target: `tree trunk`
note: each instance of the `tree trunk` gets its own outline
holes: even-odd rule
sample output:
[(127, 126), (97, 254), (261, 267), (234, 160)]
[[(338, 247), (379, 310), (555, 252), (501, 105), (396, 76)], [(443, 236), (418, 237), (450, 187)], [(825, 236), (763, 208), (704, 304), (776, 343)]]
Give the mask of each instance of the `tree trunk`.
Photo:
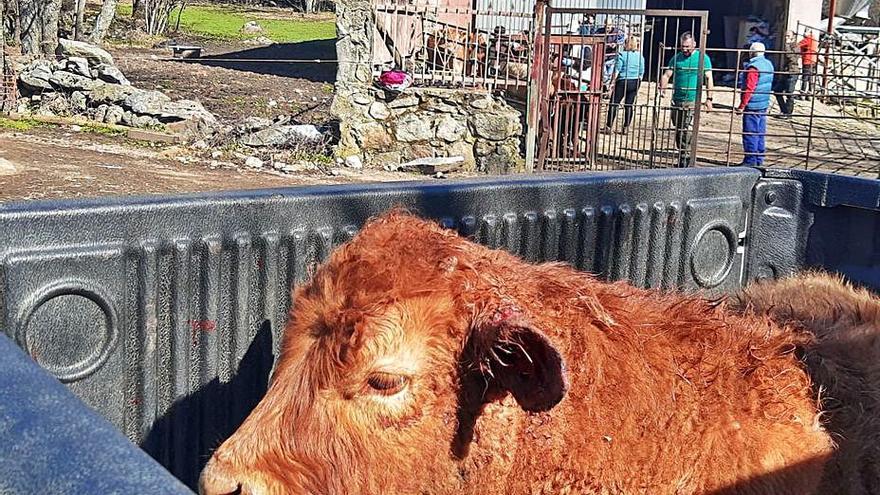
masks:
[(58, 32), (58, 37), (61, 38), (73, 39), (75, 36), (75, 19), (78, 0), (61, 0), (61, 5)]
[(144, 0), (134, 0), (132, 8), (132, 15), (133, 29), (144, 30), (145, 23), (145, 19), (146, 5)]
[(18, 17), (20, 26), (20, 38), (22, 54), (27, 55), (37, 54), (41, 53), (42, 29), (40, 20), (42, 15), (42, 6), (40, 0), (20, 0)]
[(178, 10), (176, 23), (175, 32), (179, 32), (180, 28), (181, 21), (182, 15), (183, 12), (186, 7), (186, 0), (182, 0), (179, 6), (179, 10)]
[(40, 20), (40, 27), (42, 32), (42, 36), (40, 42), (41, 52), (47, 55), (55, 54), (55, 50), (58, 44), (59, 30), (59, 20), (61, 12), (62, 0), (46, 0), (43, 6), (43, 14)]
[(5, 57), (6, 35), (5, 29), (6, 27), (6, 0), (0, 0), (0, 71), (5, 67)]
[(13, 24), (13, 28), (12, 41), (15, 46), (21, 46), (21, 29), (20, 4), (18, 0), (7, 0), (7, 8), (11, 13)]
[(104, 0), (103, 2), (101, 11), (96, 20), (94, 29), (89, 40), (93, 43), (101, 43), (106, 35), (115, 15), (118, 0)]
[(74, 27), (74, 39), (81, 41), (85, 39), (84, 26), (85, 0), (76, 0), (75, 26)]
[(5, 50), (6, 46), (6, 0), (0, 0), (0, 112), (4, 112), (6, 110), (3, 106), (4, 99), (6, 89), (3, 85), (5, 84), (6, 68), (6, 54)]

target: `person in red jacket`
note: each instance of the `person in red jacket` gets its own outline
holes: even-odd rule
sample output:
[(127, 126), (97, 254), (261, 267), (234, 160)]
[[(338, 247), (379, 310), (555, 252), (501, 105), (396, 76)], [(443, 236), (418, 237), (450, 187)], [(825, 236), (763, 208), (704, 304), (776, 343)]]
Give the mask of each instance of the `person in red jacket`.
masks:
[(807, 31), (805, 38), (799, 42), (799, 47), (801, 52), (802, 62), (802, 81), (801, 90), (803, 94), (803, 99), (810, 98), (815, 90), (814, 81), (814, 77), (816, 73), (816, 66), (818, 59), (818, 41), (812, 31)]

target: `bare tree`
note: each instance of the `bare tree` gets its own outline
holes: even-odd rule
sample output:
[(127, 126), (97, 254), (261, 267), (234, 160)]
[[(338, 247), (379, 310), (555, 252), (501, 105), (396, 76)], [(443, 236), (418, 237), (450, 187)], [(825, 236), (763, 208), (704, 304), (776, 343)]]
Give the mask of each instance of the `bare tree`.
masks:
[(13, 104), (12, 100), (14, 96), (5, 92), (13, 90), (7, 84), (7, 80), (8, 68), (6, 56), (6, 42), (7, 10), (6, 8), (7, 0), (0, 0), (0, 113), (4, 113), (12, 110)]
[(14, 45), (19, 46), (21, 45), (21, 19), (20, 12), (21, 10), (19, 1), (13, 0), (7, 0), (6, 7), (10, 14), (12, 21), (12, 36), (11, 38)]
[(40, 0), (20, 0), (19, 3), (18, 21), (20, 26), (20, 43), (22, 53), (26, 55), (40, 53), (40, 44), (42, 36), (42, 29), (39, 21), (42, 15), (42, 6)]
[(20, 33), (20, 43), (23, 54), (52, 54), (56, 49), (58, 37), (58, 24), (61, 8), (61, 0), (19, 0), (18, 5), (18, 18)]
[(6, 0), (0, 0), (0, 113), (7, 110), (3, 108), (5, 101), (5, 80), (7, 67), (6, 62)]
[(140, 0), (144, 3), (145, 23), (145, 30), (148, 34), (153, 35), (164, 34), (168, 27), (169, 18), (173, 10), (178, 6), (182, 9), (185, 7), (177, 0)]
[(91, 34), (90, 41), (93, 43), (99, 43), (104, 39), (115, 16), (118, 0), (103, 0), (102, 7), (100, 12), (96, 19), (95, 26)]

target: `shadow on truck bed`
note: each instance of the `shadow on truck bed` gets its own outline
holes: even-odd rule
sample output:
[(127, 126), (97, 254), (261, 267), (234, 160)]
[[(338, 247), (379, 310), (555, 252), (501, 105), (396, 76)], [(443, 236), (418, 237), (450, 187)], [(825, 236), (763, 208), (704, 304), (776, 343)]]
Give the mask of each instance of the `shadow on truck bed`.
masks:
[[(235, 432), (266, 393), (273, 361), (271, 326), (267, 322), (263, 323), (239, 365), (238, 369), (231, 381), (225, 383), (216, 378), (174, 404), (153, 426), (141, 446), (155, 459), (176, 474), (180, 480), (194, 490), (198, 490), (198, 476), (212, 454), (214, 449)], [(226, 404), (234, 404), (233, 408), (227, 409)]]

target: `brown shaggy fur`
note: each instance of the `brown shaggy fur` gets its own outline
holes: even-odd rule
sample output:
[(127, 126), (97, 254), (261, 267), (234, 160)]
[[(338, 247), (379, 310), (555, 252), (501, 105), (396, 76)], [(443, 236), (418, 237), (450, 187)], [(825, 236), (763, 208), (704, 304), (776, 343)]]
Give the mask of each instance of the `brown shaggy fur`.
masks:
[(880, 384), (880, 298), (864, 289), (857, 289), (838, 277), (822, 273), (805, 273), (791, 278), (754, 284), (737, 297), (732, 306), (737, 309), (770, 316), (781, 324), (794, 325), (807, 333), (811, 341), (804, 350), (804, 359), (822, 402), (826, 427), (839, 447), (827, 468), (823, 492), (844, 495), (863, 495), (880, 493)]
[[(309, 282), (297, 288), (281, 356), (269, 392), (240, 429), (218, 449), (202, 476), (202, 491), (213, 494), (235, 490), (222, 480), (241, 482), (243, 493), (343, 494), (809, 494), (818, 492), (824, 464), (833, 453), (832, 441), (822, 426), (810, 379), (793, 351), (809, 342), (807, 336), (779, 326), (766, 317), (735, 314), (696, 297), (638, 289), (623, 283), (604, 283), (562, 264), (531, 265), (505, 252), (482, 247), (432, 223), (394, 211), (368, 224), (352, 241), (337, 249)], [(406, 386), (389, 396), (375, 388), (376, 375)]]

